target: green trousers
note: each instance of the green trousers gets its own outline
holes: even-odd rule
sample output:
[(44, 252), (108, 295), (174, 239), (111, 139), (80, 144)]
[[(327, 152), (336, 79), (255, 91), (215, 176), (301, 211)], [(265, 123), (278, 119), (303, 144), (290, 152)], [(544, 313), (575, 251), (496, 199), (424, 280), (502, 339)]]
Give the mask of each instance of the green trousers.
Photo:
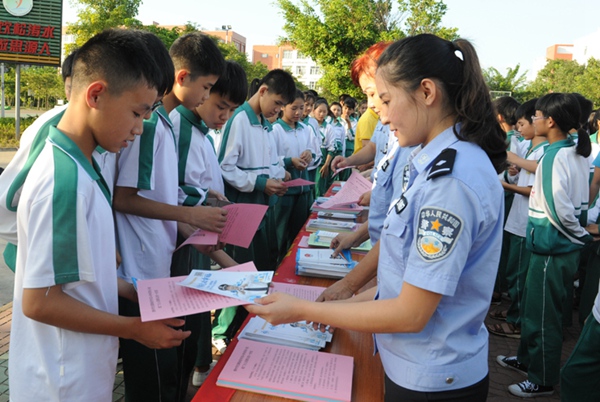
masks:
[(525, 283), (527, 275), (531, 253), (526, 247), (526, 238), (509, 233), (509, 251), (506, 268), (506, 278), (509, 295), (511, 299), (511, 303), (507, 311), (507, 322), (520, 327), (521, 323), (520, 314), (523, 294), (525, 287)]
[[(506, 270), (510, 246), (509, 241), (509, 233), (503, 231), (502, 245), (496, 280), (494, 288), (494, 292), (500, 293), (507, 290), (506, 274)], [(510, 192), (505, 192), (504, 215), (504, 224), (505, 224), (511, 207), (514, 199), (514, 193)]]
[(600, 246), (596, 243), (592, 243), (589, 251), (585, 269), (585, 278), (584, 282), (580, 276), (580, 285), (582, 288), (579, 306), (579, 321), (582, 327), (584, 326), (584, 321), (588, 316), (592, 310), (593, 305), (597, 294), (599, 290), (600, 274)]
[(274, 221), (276, 224), (276, 235), (279, 249), (278, 252), (280, 262), (287, 252), (293, 241), (308, 218), (310, 214), (310, 201), (312, 197), (310, 192), (304, 192), (304, 193), (285, 195), (282, 197), (274, 208)]
[(591, 313), (587, 319), (579, 339), (571, 355), (564, 366), (561, 371), (561, 402), (595, 402), (600, 401), (600, 325)]
[(563, 310), (568, 292), (567, 288), (572, 286), (573, 275), (577, 269), (580, 251), (573, 252), (557, 255), (543, 255), (532, 253), (528, 270), (522, 304), (521, 327), (521, 339), (517, 355), (520, 362), (528, 366), (528, 379), (535, 384), (547, 386), (553, 386), (559, 383), (560, 362), (563, 338)]

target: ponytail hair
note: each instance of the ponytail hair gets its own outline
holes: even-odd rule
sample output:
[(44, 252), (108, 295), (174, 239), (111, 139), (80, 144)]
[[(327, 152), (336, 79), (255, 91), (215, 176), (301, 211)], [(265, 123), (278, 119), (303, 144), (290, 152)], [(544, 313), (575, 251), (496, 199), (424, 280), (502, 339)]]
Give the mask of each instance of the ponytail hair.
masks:
[[(452, 42), (430, 34), (421, 34), (402, 39), (389, 46), (378, 60), (378, 67), (384, 79), (392, 85), (404, 88), (408, 93), (413, 93), (425, 78), (433, 79), (440, 85), (445, 97), (445, 105), (455, 117), (454, 132), (458, 139), (474, 143), (484, 149), (498, 174), (506, 169), (506, 136), (496, 120), (488, 88), (483, 77), (478, 59), (474, 48), (467, 40), (459, 39)], [(460, 132), (457, 132), (456, 123), (461, 123)]]
[(576, 150), (577, 154), (587, 158), (591, 153), (591, 142), (586, 128), (582, 126), (580, 122), (581, 118), (581, 108), (576, 96), (569, 93), (550, 93), (537, 100), (535, 108), (541, 112), (544, 117), (551, 117), (561, 131), (566, 134), (573, 129), (577, 129), (578, 138)]

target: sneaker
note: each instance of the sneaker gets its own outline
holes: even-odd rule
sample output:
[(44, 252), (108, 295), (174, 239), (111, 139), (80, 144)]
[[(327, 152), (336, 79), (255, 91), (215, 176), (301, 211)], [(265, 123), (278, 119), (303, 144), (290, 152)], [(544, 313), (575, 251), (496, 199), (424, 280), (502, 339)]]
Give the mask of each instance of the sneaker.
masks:
[(496, 362), (503, 367), (509, 368), (514, 370), (526, 376), (528, 371), (527, 366), (519, 362), (516, 356), (506, 356), (500, 355), (496, 357)]
[(217, 362), (213, 360), (209, 368), (206, 372), (201, 372), (195, 371), (193, 372), (192, 381), (192, 385), (196, 387), (197, 387), (201, 386), (211, 372), (214, 367), (216, 363)]
[(225, 340), (223, 339), (217, 339), (213, 338), (212, 340), (212, 344), (217, 350), (220, 354), (223, 354), (226, 350), (227, 348), (227, 344)]
[(528, 398), (532, 397), (552, 395), (554, 391), (552, 386), (544, 386), (538, 385), (533, 383), (528, 380), (522, 382), (517, 384), (513, 384), (508, 387), (509, 392), (513, 395), (524, 398)]

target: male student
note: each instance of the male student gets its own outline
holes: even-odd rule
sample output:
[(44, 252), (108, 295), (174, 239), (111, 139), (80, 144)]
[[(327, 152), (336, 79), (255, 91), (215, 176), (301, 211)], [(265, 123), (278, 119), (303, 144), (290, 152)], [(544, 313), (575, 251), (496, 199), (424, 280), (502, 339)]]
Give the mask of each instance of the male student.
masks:
[(110, 193), (91, 154), (98, 145), (111, 152), (116, 152), (142, 133), (143, 118), (151, 113), (163, 75), (152, 55), (138, 35), (125, 30), (108, 30), (93, 37), (79, 51), (73, 69), (71, 101), (59, 123), (49, 128), (48, 139), (32, 167), (23, 186), (17, 213), (17, 234), (20, 244), (17, 252), (15, 286), (9, 360), (11, 401), (111, 401), (118, 350), (118, 338), (133, 339), (152, 348), (174, 347), (190, 334), (169, 327), (182, 325), (184, 321), (176, 319), (144, 323), (137, 318), (118, 316), (117, 295), (134, 299), (135, 293), (131, 285), (118, 281), (115, 266), (115, 242)]
[[(182, 36), (175, 41), (169, 51), (173, 64), (169, 66), (174, 80), (173, 90), (164, 96), (163, 103), (144, 124), (144, 134), (129, 147), (122, 151), (118, 163), (118, 177), (115, 188), (114, 201), (119, 247), (123, 260), (118, 272), (120, 277), (126, 280), (164, 278), (170, 276), (171, 257), (175, 249), (178, 223), (190, 225), (219, 233), (224, 226), (227, 211), (220, 208), (178, 205), (177, 147), (168, 113), (181, 104), (190, 109), (204, 102), (208, 97), (211, 88), (222, 73), (224, 60), (217, 46), (208, 36), (196, 32)], [(132, 340), (122, 340), (121, 345), (127, 401), (177, 401), (180, 381), (177, 368), (177, 351), (173, 349), (156, 351)], [(121, 297), (119, 306), (121, 314), (132, 316), (140, 316), (139, 305)]]

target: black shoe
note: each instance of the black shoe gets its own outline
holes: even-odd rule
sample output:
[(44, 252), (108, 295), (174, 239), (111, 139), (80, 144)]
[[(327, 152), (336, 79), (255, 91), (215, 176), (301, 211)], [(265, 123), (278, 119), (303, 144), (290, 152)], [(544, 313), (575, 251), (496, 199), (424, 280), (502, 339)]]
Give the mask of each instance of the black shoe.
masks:
[(519, 362), (516, 356), (507, 356), (499, 355), (496, 359), (497, 363), (503, 367), (509, 368), (514, 370), (526, 376), (528, 370), (527, 366)]
[(528, 380), (526, 380), (517, 384), (513, 384), (508, 387), (509, 392), (513, 395), (524, 398), (528, 398), (532, 397), (552, 395), (554, 391), (552, 386), (544, 386), (538, 385), (533, 383)]

